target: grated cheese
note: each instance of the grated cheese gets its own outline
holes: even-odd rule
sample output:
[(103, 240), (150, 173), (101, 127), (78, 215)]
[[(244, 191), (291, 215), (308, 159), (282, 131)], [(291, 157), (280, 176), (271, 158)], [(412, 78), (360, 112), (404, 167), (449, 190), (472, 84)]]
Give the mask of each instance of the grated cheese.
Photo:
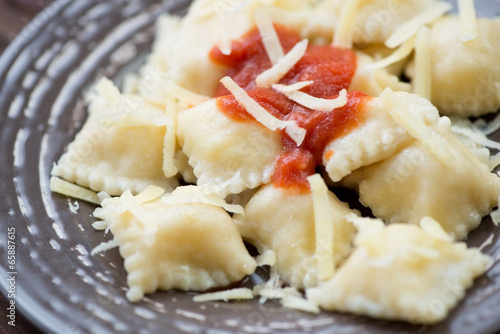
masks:
[(429, 45), (430, 35), (430, 29), (427, 27), (422, 27), (419, 31), (416, 39), (415, 50), (415, 75), (413, 80), (414, 82), (414, 93), (419, 95), (429, 100), (431, 99), (432, 78), (431, 71), (431, 62)]
[(269, 287), (265, 285), (261, 289), (257, 289), (258, 295), (261, 296), (261, 301), (265, 300), (280, 299), (284, 298), (287, 296), (300, 296), (300, 292), (295, 288), (291, 287), (285, 287), (285, 288), (278, 286), (279, 287), (273, 286)]
[(280, 59), (284, 57), (284, 51), (282, 47), (277, 33), (270, 18), (268, 17), (267, 13), (262, 10), (256, 10), (254, 17), (263, 43), (267, 54), (270, 60), (273, 65), (277, 63)]
[[(120, 200), (123, 205), (123, 210), (127, 211), (137, 218), (144, 228), (144, 236), (145, 243), (154, 244), (156, 237), (155, 235), (158, 230), (158, 226), (155, 224), (148, 224), (149, 218), (148, 220), (149, 215), (147, 211), (140, 205), (139, 201), (142, 200), (140, 194), (134, 197), (129, 189), (122, 194)], [(149, 189), (145, 195), (145, 199), (150, 198), (147, 194), (151, 191)]]
[(196, 302), (219, 301), (224, 301), (226, 302), (230, 300), (244, 300), (253, 299), (254, 295), (252, 290), (247, 288), (237, 288), (223, 291), (208, 293), (200, 294), (193, 297), (193, 301)]
[(369, 68), (374, 69), (380, 69), (385, 68), (404, 59), (409, 56), (415, 47), (415, 38), (410, 38), (391, 54), (385, 58), (368, 65)]
[(302, 81), (289, 85), (278, 85), (281, 87), (281, 91), (284, 92), (292, 92), (297, 91), (308, 86), (312, 85), (315, 82), (313, 81)]
[(415, 16), (397, 29), (386, 39), (385, 45), (390, 48), (394, 48), (402, 44), (409, 39), (415, 35), (416, 35), (420, 28), (425, 25), (431, 23), (439, 18), (449, 11), (450, 11), (452, 7), (450, 3), (444, 2), (438, 2), (433, 4), (425, 11)]
[(169, 195), (163, 196), (162, 201), (167, 204), (177, 205), (178, 204), (190, 204), (195, 203), (204, 204), (221, 207), (229, 212), (243, 214), (243, 210), (242, 206), (235, 204), (229, 204), (225, 202), (222, 198), (215, 194), (209, 193), (201, 187), (195, 186), (182, 186), (177, 188)]
[(105, 191), (101, 191), (97, 193), (97, 197), (99, 198), (100, 204), (104, 199), (111, 198), (111, 196), (107, 193)]
[(56, 177), (51, 177), (50, 182), (50, 187), (51, 191), (59, 193), (64, 195), (96, 204), (100, 204), (100, 201), (97, 195), (94, 191), (88, 189), (69, 182)]
[(70, 202), (68, 202), (68, 205), (70, 210), (73, 214), (77, 214), (78, 212), (79, 207), (79, 203), (76, 201), (75, 200), (74, 204)]
[(284, 307), (305, 312), (316, 314), (320, 314), (320, 309), (318, 305), (312, 301), (304, 298), (291, 295), (286, 295), (288, 296), (284, 296), (281, 300), (281, 303)]
[[(414, 116), (406, 106), (401, 103), (392, 89), (386, 88), (380, 96), (389, 107), (389, 113), (393, 120), (406, 130), (409, 134), (422, 143), (425, 143), (428, 138), (440, 137), (435, 134), (435, 130), (426, 125), (424, 122)], [(422, 145), (425, 150), (430, 154), (434, 156), (445, 165), (454, 160), (451, 153), (445, 145), (435, 145), (431, 148), (426, 145)]]
[(316, 243), (316, 263), (318, 275), (318, 279), (323, 281), (329, 279), (334, 275), (335, 267), (333, 252), (334, 242), (334, 223), (332, 218), (335, 214), (329, 202), (328, 193), (328, 189), (322, 177), (318, 174), (314, 174), (314, 175), (307, 177), (311, 189), (313, 205)]
[(489, 158), (488, 164), (490, 171), (492, 171), (497, 168), (500, 164), (500, 152)]
[(500, 129), (500, 114), (497, 114), (493, 120), (487, 123), (482, 119), (481, 118), (475, 121), (474, 124), (475, 128), (476, 128), (481, 132), (486, 135), (490, 135)]
[(106, 230), (108, 228), (108, 224), (104, 221), (97, 221), (92, 224), (92, 227), (97, 230)]
[(493, 242), (494, 235), (493, 234), (489, 234), (491, 235), (477, 248), (482, 251), (484, 248), (492, 244)]
[(354, 34), (356, 22), (356, 16), (360, 8), (361, 0), (351, 0), (349, 1), (344, 1), (341, 11), (339, 20), (335, 28), (334, 39), (333, 37), (332, 43), (334, 47), (348, 48), (352, 50)]
[(486, 147), (493, 148), (499, 150), (500, 150), (500, 143), (497, 142), (489, 139), (483, 134), (470, 128), (468, 128), (461, 126), (452, 125), (452, 129), (455, 133), (463, 135), (469, 138), (475, 142)]
[(479, 33), (478, 30), (477, 20), (475, 8), (474, 4), (474, 0), (458, 0), (459, 15), (461, 26), (460, 37), (461, 35), (461, 41), (465, 42), (473, 40), (477, 38)]
[(262, 87), (267, 88), (271, 87), (271, 85), (280, 81), (282, 77), (286, 75), (304, 55), (307, 49), (308, 44), (308, 40), (304, 39), (296, 44), (286, 55), (279, 59), (277, 63), (275, 64), (269, 69), (259, 74), (256, 78), (256, 82), (258, 86)]
[(291, 100), (308, 108), (313, 110), (324, 111), (332, 111), (337, 108), (343, 107), (347, 102), (347, 91), (344, 89), (339, 92), (339, 96), (334, 99), (328, 99), (318, 98), (303, 92), (297, 90), (293, 91), (287, 86), (279, 84), (272, 85), (273, 89), (282, 93), (286, 96)]
[(92, 256), (97, 254), (119, 246), (118, 242), (114, 239), (109, 241), (101, 243), (92, 250), (91, 253)]
[(149, 202), (158, 198), (164, 194), (165, 193), (164, 189), (157, 186), (151, 185), (150, 185), (140, 193), (139, 194), (135, 196), (135, 198), (138, 204), (141, 204)]
[(174, 161), (176, 150), (176, 132), (177, 116), (177, 112), (176, 99), (171, 95), (167, 96), (165, 111), (166, 115), (166, 132), (164, 137), (163, 154), (163, 172), (167, 178), (175, 176), (178, 172), (178, 171), (174, 163)]
[(495, 226), (499, 226), (500, 224), (500, 195), (498, 198), (498, 208), (490, 213), (490, 218), (491, 216), (492, 221)]
[(437, 222), (434, 218), (430, 217), (426, 216), (428, 217), (423, 217), (420, 221), (420, 225), (423, 230), (430, 235), (437, 239), (448, 242), (452, 242), (453, 238), (445, 232), (445, 231), (442, 227), (439, 222)]
[(293, 121), (283, 121), (276, 118), (254, 100), (240, 87), (229, 77), (225, 77), (220, 80), (226, 88), (233, 94), (235, 98), (246, 110), (250, 114), (260, 123), (273, 132), (278, 129), (285, 129), (287, 134), (300, 146), (305, 138), (306, 130), (300, 127)]

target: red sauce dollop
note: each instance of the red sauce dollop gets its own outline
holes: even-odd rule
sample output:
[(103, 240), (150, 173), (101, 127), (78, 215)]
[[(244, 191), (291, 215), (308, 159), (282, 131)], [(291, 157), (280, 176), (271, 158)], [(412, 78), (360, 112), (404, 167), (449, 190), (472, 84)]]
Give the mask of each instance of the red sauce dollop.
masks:
[[(348, 94), (348, 101), (345, 106), (330, 112), (323, 112), (309, 109), (290, 100), (284, 95), (274, 90), (255, 86), (255, 77), (272, 66), (263, 45), (259, 31), (255, 28), (233, 43), (231, 54), (225, 55), (217, 48), (213, 48), (209, 55), (214, 62), (228, 67), (227, 73), (238, 85), (246, 90), (248, 94), (270, 113), (281, 120), (293, 120), (308, 131), (300, 148), (284, 131), (280, 132), (284, 152), (278, 159), (273, 178), (274, 186), (287, 189), (293, 192), (302, 192), (310, 190), (306, 177), (315, 173), (316, 167), (322, 164), (322, 158), (326, 145), (333, 140), (346, 134), (358, 125), (362, 119), (363, 104), (369, 97), (361, 92), (352, 92)], [(309, 45), (305, 55), (279, 82), (287, 85), (302, 81), (315, 81), (312, 84), (300, 90), (316, 97), (330, 99), (337, 97), (341, 89), (348, 89), (356, 69), (356, 56), (352, 50), (333, 47), (329, 45)], [(221, 83), (216, 92), (218, 108), (229, 117), (237, 121), (254, 120)], [(286, 54), (301, 39), (296, 32), (284, 26), (274, 25)], [(335, 152), (328, 152), (329, 157)]]

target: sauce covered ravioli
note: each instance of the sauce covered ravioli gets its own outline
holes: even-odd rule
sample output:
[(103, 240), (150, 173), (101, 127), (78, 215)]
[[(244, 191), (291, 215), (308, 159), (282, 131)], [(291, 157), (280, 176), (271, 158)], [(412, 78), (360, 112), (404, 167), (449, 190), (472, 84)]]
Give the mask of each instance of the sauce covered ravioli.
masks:
[[(492, 37), (498, 19), (476, 21), (474, 16), (444, 17), (451, 5), (439, 0), (281, 1), (256, 0), (221, 7), (208, 0), (197, 0), (184, 18), (167, 15), (158, 21), (159, 32), (151, 54), (139, 73), (126, 78), (123, 94), (107, 79), (100, 80), (89, 99), (89, 118), (53, 169), (52, 190), (101, 204), (94, 214), (100, 220), (93, 227), (112, 230), (113, 241), (96, 247), (94, 253), (118, 246), (127, 270), (128, 300), (135, 302), (157, 290), (203, 291), (225, 288), (253, 274), (257, 266), (270, 265), (271, 280), (253, 289), (242, 288), (197, 295), (196, 301), (260, 298), (279, 298), (284, 306), (315, 313), (323, 309), (426, 324), (440, 322), (463, 297), (474, 279), (489, 269), (490, 257), (462, 242), (499, 203), (500, 179), (493, 171), (499, 156), (490, 157), (487, 140), (477, 122), (454, 119), (454, 127), (445, 115), (480, 115), (498, 109), (498, 65), (486, 66), (498, 48)], [(334, 195), (342, 185), (352, 188), (374, 215), (366, 218)], [(485, 98), (469, 107), (468, 97), (475, 96), (482, 77), (486, 79)], [(454, 295), (435, 308), (433, 302), (447, 285), (452, 283)], [(243, 242), (255, 246), (260, 256), (252, 257)]]

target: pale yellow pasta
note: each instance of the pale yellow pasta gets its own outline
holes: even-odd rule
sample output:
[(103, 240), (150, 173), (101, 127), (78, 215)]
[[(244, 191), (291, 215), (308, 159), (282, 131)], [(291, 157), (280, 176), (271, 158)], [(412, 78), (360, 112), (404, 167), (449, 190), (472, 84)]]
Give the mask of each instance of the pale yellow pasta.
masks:
[[(434, 0), (360, 0), (359, 9), (353, 18), (354, 22), (354, 31), (353, 40), (355, 45), (383, 44), (390, 35), (396, 31), (408, 21), (415, 16), (426, 11), (430, 6), (439, 2)], [(332, 13), (333, 17), (340, 17), (342, 6), (347, 2), (342, 0), (324, 0), (319, 3), (317, 10), (328, 13)]]
[(97, 85), (99, 89), (91, 100), (90, 113), (86, 123), (52, 170), (52, 175), (91, 189), (97, 192), (102, 191), (112, 195), (119, 195), (130, 188), (136, 194), (150, 185), (156, 185), (170, 191), (178, 185), (177, 178), (166, 178), (163, 172), (163, 144), (165, 133), (165, 116), (162, 109), (156, 107), (140, 97), (120, 95), (106, 78)]
[(500, 19), (478, 19), (479, 36), (475, 39), (467, 42), (460, 41), (460, 21), (458, 17), (448, 16), (438, 21), (432, 26), (429, 49), (432, 63), (432, 96), (431, 100), (443, 114), (466, 116), (477, 116), (496, 111), (500, 108), (500, 65), (497, 59), (500, 49), (500, 45), (497, 41), (497, 33), (500, 29)]
[(218, 109), (216, 100), (211, 100), (193, 108), (180, 112), (178, 118), (178, 140), (198, 180), (198, 185), (213, 187), (222, 197), (231, 193), (236, 194), (269, 182), (274, 169), (276, 157), (282, 152), (282, 148), (279, 133), (270, 131), (262, 125), (254, 121), (241, 121), (237, 122), (227, 117)]
[(411, 92), (411, 86), (407, 83), (401, 81), (396, 75), (389, 73), (387, 69), (383, 68), (373, 68), (374, 60), (369, 56), (361, 52), (357, 52), (357, 67), (350, 86), (349, 91), (360, 91), (370, 96), (375, 97), (380, 95), (386, 87), (389, 87), (396, 91), (400, 91)]
[(138, 84), (140, 94), (161, 105), (166, 103), (165, 99), (166, 83), (170, 80), (182, 87), (199, 94), (212, 97), (220, 80), (226, 69), (210, 60), (209, 53), (214, 46), (218, 46), (224, 53), (230, 52), (232, 42), (255, 26), (255, 19), (256, 11), (260, 10), (259, 15), (265, 15), (274, 22), (299, 26), (304, 26), (308, 21), (308, 14), (311, 7), (311, 1), (280, 1), (222, 2), (209, 1), (196, 1), (182, 20), (178, 17), (167, 15), (159, 20), (159, 34), (154, 45), (152, 54), (141, 71)]
[[(195, 301), (261, 298), (280, 299), (283, 306), (318, 314), (323, 309), (430, 325), (443, 319), (462, 298), (474, 279), (486, 271), (490, 258), (460, 243), (500, 201), (500, 178), (491, 171), (499, 157), (491, 158), (486, 146), (496, 147), (483, 135), (471, 134), (471, 121), (456, 121), (452, 132), (451, 121), (438, 112), (477, 115), (500, 108), (500, 67), (494, 59), (500, 51), (493, 34), (500, 29), (499, 20), (479, 20), (479, 37), (465, 43), (459, 40), (459, 18), (439, 18), (451, 5), (439, 0), (277, 0), (229, 1), (195, 0), (183, 18), (168, 14), (158, 20), (158, 32), (153, 51), (137, 75), (127, 77), (122, 94), (107, 78), (100, 81), (89, 98), (89, 118), (52, 171), (53, 189), (70, 195), (94, 190), (82, 197), (103, 205), (94, 211), (96, 229), (111, 229), (114, 239), (95, 248), (92, 255), (118, 245), (127, 273), (127, 298), (134, 303), (157, 290), (204, 291), (215, 288), (225, 288), (253, 274), (257, 266), (270, 266), (270, 280), (251, 289), (234, 289), (196, 296)], [(376, 218), (362, 217), (337, 197), (327, 185), (352, 187)], [(254, 28), (261, 34), (261, 45), (230, 55), (233, 43)], [(317, 88), (319, 76), (345, 70), (328, 64), (338, 56), (346, 70), (352, 65), (353, 78), (327, 78), (333, 87)], [(251, 119), (242, 119), (215, 96), (222, 84)], [(278, 24), (295, 31), (298, 43), (289, 46), (293, 33), (280, 45)], [(209, 55), (215, 47), (226, 56), (229, 69), (216, 63)], [(269, 66), (243, 61), (246, 51), (252, 59), (255, 47)], [(307, 68), (309, 60), (327, 58), (325, 67)], [(354, 115), (348, 115), (353, 98), (364, 94)], [(413, 85), (402, 78), (404, 69), (411, 80), (412, 69), (420, 71)], [(340, 51), (311, 46), (326, 45), (353, 49)], [(243, 241), (256, 247), (259, 254), (250, 255)], [(412, 68), (413, 51), (422, 56)], [(354, 53), (357, 64), (347, 64)], [(77, 184), (72, 187), (58, 178)], [(441, 298), (448, 288), (451, 294)]]
[[(323, 160), (328, 175), (333, 181), (337, 182), (358, 168), (369, 165), (382, 160), (392, 155), (405, 145), (414, 140), (407, 131), (395, 122), (389, 114), (389, 107), (383, 98), (374, 98), (363, 107), (362, 122), (348, 134), (329, 143), (325, 149)], [(413, 94), (399, 92), (395, 93), (413, 115), (427, 124), (434, 124), (438, 122), (439, 116), (437, 109), (425, 99)]]
[(248, 253), (232, 219), (222, 208), (208, 204), (199, 203), (171, 204), (158, 198), (142, 203), (126, 191), (121, 197), (107, 199), (102, 202), (102, 208), (98, 212), (98, 216), (106, 221), (119, 247), (127, 273), (127, 283), (129, 287), (127, 298), (132, 301), (139, 301), (145, 294), (153, 292), (158, 289), (163, 290), (173, 289), (203, 291), (216, 287), (222, 287), (240, 280), (255, 270), (256, 262)]
[(466, 289), (472, 285), (473, 279), (484, 272), (491, 259), (476, 249), (468, 249), (464, 243), (455, 244), (437, 239), (416, 226), (410, 225), (395, 224), (377, 231), (370, 229), (368, 233), (362, 233), (356, 239), (356, 249), (332, 279), (306, 291), (308, 297), (319, 304), (323, 309), (347, 312), (386, 319), (399, 320), (429, 325), (443, 320), (451, 309), (463, 298)]
[[(417, 223), (425, 216), (430, 216), (440, 222), (445, 231), (458, 240), (464, 239), (467, 233), (478, 226), (484, 216), (488, 214), (497, 204), (500, 191), (500, 179), (494, 174), (490, 173), (488, 166), (480, 161), (452, 135), (448, 122), (440, 122), (436, 137), (424, 142), (416, 141), (387, 159), (364, 169), (359, 186), (360, 199), (364, 205), (369, 206), (375, 215), (390, 223)], [(438, 146), (444, 147), (451, 153), (452, 159), (445, 164), (434, 153)]]
[[(234, 215), (239, 230), (244, 239), (255, 245), (261, 254), (268, 250), (274, 251), (276, 255), (276, 262), (273, 267), (283, 281), (295, 287), (301, 288), (314, 286), (318, 283), (315, 255), (316, 246), (314, 216), (312, 198), (310, 193), (300, 194), (294, 194), (285, 189), (276, 188), (272, 185), (266, 185), (256, 193), (245, 207), (244, 215)], [(329, 204), (335, 214), (331, 218), (334, 223), (334, 245), (333, 254), (335, 263), (340, 264), (350, 253), (352, 249), (351, 242), (355, 232), (354, 227), (342, 217), (351, 211), (348, 206), (337, 199), (333, 193), (329, 192)]]

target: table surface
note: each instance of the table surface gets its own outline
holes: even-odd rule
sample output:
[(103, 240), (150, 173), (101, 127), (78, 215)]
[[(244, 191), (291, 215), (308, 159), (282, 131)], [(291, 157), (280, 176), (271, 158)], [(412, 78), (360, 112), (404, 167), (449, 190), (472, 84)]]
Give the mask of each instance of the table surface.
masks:
[[(6, 49), (9, 44), (16, 36), (33, 18), (40, 10), (50, 2), (49, 0), (0, 0), (0, 55)], [(8, 319), (6, 316), (6, 310), (9, 305), (9, 301), (0, 293), (0, 308), (1, 312), (0, 329), (0, 333), (33, 334), (38, 334), (42, 333), (16, 310), (15, 328), (8, 324)]]

